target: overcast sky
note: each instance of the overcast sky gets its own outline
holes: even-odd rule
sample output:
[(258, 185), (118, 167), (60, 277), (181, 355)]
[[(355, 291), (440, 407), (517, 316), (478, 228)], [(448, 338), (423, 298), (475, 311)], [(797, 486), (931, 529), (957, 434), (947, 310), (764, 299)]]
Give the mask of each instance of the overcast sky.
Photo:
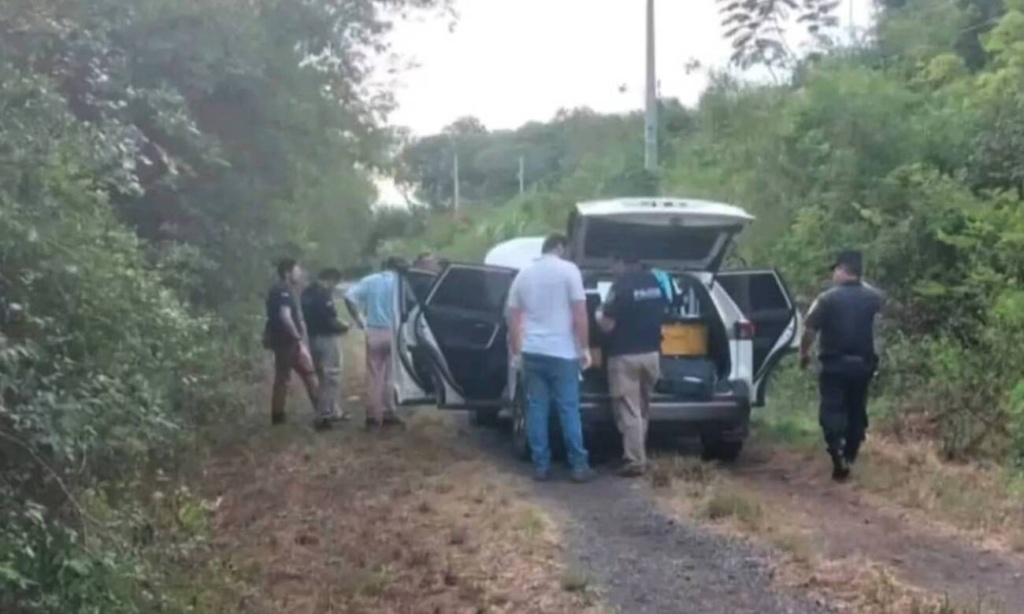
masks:
[[(513, 128), (532, 120), (548, 120), (559, 108), (585, 106), (604, 112), (626, 111), (643, 107), (645, 0), (456, 0), (458, 19), (453, 32), (445, 19), (401, 23), (391, 35), (396, 52), (420, 64), (396, 76), (397, 110), (391, 118), (394, 124), (406, 126), (419, 136), (434, 133), (461, 116), (475, 115), (490, 129)], [(695, 59), (707, 67), (726, 67), (730, 53), (714, 0), (658, 0), (656, 7), (657, 67), (662, 96), (679, 98), (685, 104), (695, 103), (706, 83), (704, 73), (686, 74), (686, 64)], [(837, 12), (845, 28), (852, 8), (854, 25), (869, 25), (871, 0), (844, 0)], [(787, 37), (791, 46), (799, 47), (807, 39), (799, 27)]]

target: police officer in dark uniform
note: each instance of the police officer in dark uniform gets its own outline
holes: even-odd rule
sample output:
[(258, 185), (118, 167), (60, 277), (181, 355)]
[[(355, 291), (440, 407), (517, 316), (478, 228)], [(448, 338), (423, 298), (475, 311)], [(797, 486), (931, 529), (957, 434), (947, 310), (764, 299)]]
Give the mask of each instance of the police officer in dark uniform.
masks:
[(263, 337), (264, 347), (274, 352), (275, 360), (275, 375), (271, 403), (271, 424), (283, 424), (285, 417), (285, 409), (291, 372), (295, 371), (300, 375), (312, 405), (316, 408), (319, 385), (308, 349), (305, 323), (295, 293), (302, 276), (302, 271), (294, 259), (287, 258), (280, 261), (277, 266), (278, 279), (268, 293), (266, 301), (266, 313), (267, 319)]
[(856, 459), (868, 425), (867, 409), (868, 389), (878, 364), (875, 342), (875, 332), (884, 301), (882, 293), (862, 281), (862, 255), (855, 251), (843, 251), (833, 263), (833, 287), (817, 297), (808, 312), (800, 350), (800, 366), (805, 369), (810, 361), (810, 351), (816, 336), (821, 367), (819, 376), (820, 398), (820, 421), (829, 454), (833, 463), (833, 478), (838, 481), (846, 480), (850, 473), (850, 467)]
[(624, 464), (619, 473), (624, 477), (639, 477), (647, 471), (645, 448), (649, 418), (649, 402), (660, 373), (661, 328), (667, 304), (661, 285), (655, 275), (630, 255), (616, 257), (615, 271), (618, 275), (597, 315), (598, 326), (607, 334), (608, 376), (616, 422), (623, 439)]

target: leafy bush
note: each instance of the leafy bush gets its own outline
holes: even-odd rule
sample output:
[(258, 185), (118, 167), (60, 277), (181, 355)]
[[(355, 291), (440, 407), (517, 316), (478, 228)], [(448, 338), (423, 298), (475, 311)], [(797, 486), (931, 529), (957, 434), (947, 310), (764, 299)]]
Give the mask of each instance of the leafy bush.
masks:
[(101, 170), (119, 161), (118, 147), (99, 151), (94, 144), (105, 137), (97, 128), (77, 123), (46, 83), (5, 72), (0, 80), (0, 98), (6, 109), (0, 124), (0, 148), (7, 164), (0, 166), (0, 261), (11, 284), (11, 299), (24, 305), (26, 318), (10, 327), (0, 341), (0, 610), (7, 612), (130, 612), (163, 603), (160, 570), (148, 564), (147, 541), (136, 539), (149, 521), (139, 498), (141, 484), (154, 467), (167, 465), (212, 411), (227, 415), (239, 406), (225, 385), (240, 380), (228, 368), (241, 364), (228, 346), (211, 342), (222, 337), (215, 320), (195, 314), (165, 285), (161, 273), (149, 264), (144, 244), (119, 222), (98, 177), (118, 179)]

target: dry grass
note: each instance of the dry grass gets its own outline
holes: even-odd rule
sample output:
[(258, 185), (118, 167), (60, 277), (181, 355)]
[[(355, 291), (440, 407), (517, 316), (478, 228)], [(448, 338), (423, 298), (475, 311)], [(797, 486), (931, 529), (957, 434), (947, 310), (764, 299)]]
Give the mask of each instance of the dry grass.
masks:
[[(335, 612), (358, 613), (598, 612), (602, 609), (588, 585), (567, 587), (558, 523), (520, 494), (524, 489), (516, 477), (497, 471), (450, 418), (434, 410), (411, 417), (406, 431), (371, 434), (354, 425), (327, 434), (315, 434), (302, 423), (265, 431), (242, 447), (219, 456), (206, 471), (207, 492), (221, 501), (213, 519), (213, 555), (223, 563), (229, 595), (198, 606), (201, 612), (318, 614)], [(360, 369), (358, 348), (347, 348), (347, 367), (356, 366), (348, 390), (354, 390)]]
[(832, 559), (826, 553), (819, 532), (823, 518), (809, 518), (773, 500), (763, 500), (759, 493), (715, 466), (692, 458), (667, 456), (655, 459), (648, 476), (661, 504), (670, 514), (710, 522), (718, 531), (769, 547), (775, 554), (776, 578), (788, 587), (810, 594), (840, 610), (873, 614), (977, 614), (1000, 611), (980, 602), (976, 604), (954, 604), (944, 597), (930, 594), (899, 581), (889, 566), (861, 558), (851, 557)]
[[(919, 521), (942, 524), (954, 530), (970, 533), (974, 538), (984, 540), (986, 546), (1015, 551), (1024, 550), (1024, 478), (1014, 471), (984, 460), (969, 462), (947, 462), (934, 442), (887, 434), (883, 424), (872, 429), (854, 476), (854, 486), (858, 491), (876, 496), (876, 503), (895, 505), (912, 512), (919, 512)], [(805, 453), (808, 459), (823, 459), (816, 412), (809, 398), (799, 398), (789, 405), (778, 404), (776, 409), (758, 414), (756, 428), (759, 439), (771, 441), (778, 449), (791, 453)]]
[(934, 446), (923, 443), (899, 443), (883, 438), (874, 438), (869, 441), (866, 452), (857, 473), (856, 482), (859, 487), (890, 502), (923, 512), (930, 519), (970, 533), (990, 546), (996, 546), (1009, 550), (1024, 551), (1024, 499), (1022, 482), (1000, 467), (976, 463), (954, 464), (941, 461)]
[(827, 595), (839, 609), (866, 614), (992, 614), (1002, 611), (993, 609), (980, 602), (968, 604), (957, 604), (944, 597), (933, 596), (900, 582), (888, 567), (863, 560), (847, 559), (838, 561), (822, 561), (797, 573), (797, 569), (788, 566), (783, 572), (785, 581), (791, 585), (813, 593)]

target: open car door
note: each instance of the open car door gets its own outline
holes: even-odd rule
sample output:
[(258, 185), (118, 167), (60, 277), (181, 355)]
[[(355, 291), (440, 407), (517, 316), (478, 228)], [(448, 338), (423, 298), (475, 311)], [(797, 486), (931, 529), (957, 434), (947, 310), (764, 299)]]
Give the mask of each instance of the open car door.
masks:
[(429, 357), (429, 352), (418, 343), (415, 332), (415, 323), (430, 289), (437, 277), (436, 272), (414, 269), (399, 272), (394, 308), (393, 326), (392, 369), (396, 398), (399, 405), (436, 405), (436, 392)]
[(415, 346), (414, 357), (419, 354), (429, 367), (438, 407), (449, 409), (500, 407), (507, 382), (508, 355), (507, 332), (504, 310), (508, 291), (516, 274), (516, 270), (499, 267), (469, 264), (451, 264), (438, 275), (418, 309), (411, 317)]
[(795, 303), (781, 275), (776, 270), (735, 270), (720, 272), (716, 278), (719, 284), (730, 296), (745, 316), (754, 326), (754, 337), (752, 341), (753, 373), (752, 399), (755, 406), (763, 406), (765, 401), (766, 379), (782, 357), (798, 348), (801, 322)]

